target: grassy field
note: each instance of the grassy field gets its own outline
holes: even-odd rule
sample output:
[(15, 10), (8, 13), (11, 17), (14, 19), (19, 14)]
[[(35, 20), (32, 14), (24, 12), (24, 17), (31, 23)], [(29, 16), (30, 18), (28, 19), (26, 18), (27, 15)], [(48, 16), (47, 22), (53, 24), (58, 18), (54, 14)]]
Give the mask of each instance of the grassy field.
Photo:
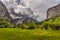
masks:
[(39, 29), (29, 30), (16, 28), (0, 28), (0, 40), (60, 40), (60, 30), (55, 31), (57, 30), (41, 30)]

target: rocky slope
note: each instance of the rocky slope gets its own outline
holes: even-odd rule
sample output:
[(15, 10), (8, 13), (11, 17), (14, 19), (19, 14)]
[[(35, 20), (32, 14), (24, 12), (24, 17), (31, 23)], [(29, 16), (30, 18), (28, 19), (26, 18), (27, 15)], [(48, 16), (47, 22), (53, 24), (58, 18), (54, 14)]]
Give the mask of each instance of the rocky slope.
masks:
[[(44, 14), (42, 12), (44, 12), (44, 11), (42, 11), (41, 13), (40, 12), (41, 10), (45, 10), (44, 7), (43, 8), (40, 7), (40, 8), (37, 9), (38, 12), (38, 9), (39, 9), (39, 12), (36, 13), (30, 7), (27, 7), (27, 5), (25, 5), (30, 3), (26, 3), (24, 6), (24, 3), (23, 2), (20, 2), (20, 0), (16, 0), (14, 1), (14, 0), (11, 0), (11, 1), (5, 1), (5, 0), (3, 0), (2, 2), (0, 1), (0, 16), (2, 18), (10, 21), (13, 22), (15, 24), (23, 23), (23, 22), (26, 23), (30, 21), (37, 22), (37, 19), (39, 19), (40, 21), (39, 22), (41, 21), (41, 19), (46, 19), (45, 17), (47, 16), (47, 20), (48, 18), (52, 18), (55, 17), (56, 15), (60, 15), (60, 4), (56, 6), (52, 7), (47, 10), (47, 14), (44, 13)], [(47, 8), (49, 7), (46, 4)], [(6, 2), (5, 4), (4, 2)], [(37, 16), (35, 16), (36, 14)], [(47, 4), (49, 5), (48, 3)], [(15, 2), (15, 1), (17, 1)], [(13, 5), (15, 5), (13, 6)], [(24, 1), (24, 0), (23, 1)], [(4, 1), (4, 2), (3, 2)], [(4, 4), (3, 4), (4, 3)], [(40, 5), (40, 4), (39, 4)], [(45, 5), (45, 4), (44, 5)], [(40, 9), (41, 8), (41, 9)]]
[(11, 21), (11, 18), (5, 5), (0, 1), (0, 18), (1, 18)]
[(60, 16), (60, 4), (57, 5), (48, 9), (47, 14), (47, 19), (57, 17), (55, 16)]
[[(7, 20), (12, 22), (17, 25), (17, 24), (25, 22), (23, 23), (26, 23), (30, 21), (36, 22), (37, 21), (32, 18), (29, 18), (28, 15), (23, 14), (19, 14), (19, 15), (15, 13), (13, 8), (11, 9), (11, 13), (9, 13), (5, 5), (0, 1), (0, 17)], [(20, 18), (16, 18), (18, 15), (19, 17)], [(12, 13), (13, 16), (11, 16)], [(15, 17), (16, 19), (14, 19)], [(28, 9), (28, 11), (29, 11), (29, 10)], [(14, 18), (13, 17), (14, 15)], [(23, 17), (23, 18), (22, 19), (22, 17)]]

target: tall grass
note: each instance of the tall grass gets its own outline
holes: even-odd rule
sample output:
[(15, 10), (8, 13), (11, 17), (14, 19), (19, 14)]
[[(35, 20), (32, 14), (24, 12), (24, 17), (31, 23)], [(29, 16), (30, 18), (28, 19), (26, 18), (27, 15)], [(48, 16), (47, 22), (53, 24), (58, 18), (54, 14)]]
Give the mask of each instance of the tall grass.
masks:
[(17, 28), (3, 28), (1, 29), (0, 27), (0, 40), (60, 40), (60, 30), (56, 31), (56, 30), (51, 31), (53, 30), (44, 30), (36, 29), (30, 30)]

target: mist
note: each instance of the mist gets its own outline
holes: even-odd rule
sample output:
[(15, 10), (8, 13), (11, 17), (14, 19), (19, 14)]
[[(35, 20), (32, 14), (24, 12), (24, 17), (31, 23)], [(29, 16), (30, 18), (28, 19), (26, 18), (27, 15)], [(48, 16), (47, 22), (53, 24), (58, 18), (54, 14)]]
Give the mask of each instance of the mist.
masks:
[[(20, 16), (19, 14), (22, 14), (22, 15), (27, 15), (26, 17), (31, 17), (37, 20), (37, 21), (42, 21), (42, 20), (45, 20), (47, 15), (47, 11), (49, 8), (58, 5), (60, 3), (60, 0), (1, 0), (5, 5), (7, 7), (8, 11), (10, 13), (10, 15), (12, 18), (15, 19), (15, 18), (19, 18)], [(16, 13), (13, 15), (13, 12)], [(12, 12), (12, 10), (14, 11)], [(18, 16), (15, 16), (18, 15)], [(13, 9), (11, 10), (11, 9)], [(17, 14), (15, 15), (15, 14)]]

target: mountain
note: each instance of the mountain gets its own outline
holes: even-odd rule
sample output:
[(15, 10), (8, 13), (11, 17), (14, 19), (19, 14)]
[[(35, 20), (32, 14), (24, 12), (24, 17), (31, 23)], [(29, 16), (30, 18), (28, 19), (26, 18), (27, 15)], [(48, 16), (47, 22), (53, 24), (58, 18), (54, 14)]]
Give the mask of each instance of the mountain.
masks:
[[(2, 18), (14, 23), (14, 24), (18, 25), (16, 24), (22, 23), (26, 23), (30, 21), (36, 22), (38, 20), (32, 19), (34, 18), (29, 18), (29, 16), (24, 14), (17, 14), (15, 13), (13, 8), (12, 7), (11, 12), (10, 14), (7, 9), (6, 6), (2, 3), (4, 2), (0, 1), (0, 18)], [(15, 18), (15, 19), (10, 15), (12, 14), (14, 17), (19, 16), (19, 18)], [(32, 11), (29, 9), (27, 9), (27, 11)]]
[(57, 5), (52, 7), (47, 10), (47, 19), (54, 18), (57, 16), (60, 16), (60, 4)]
[[(38, 21), (40, 22), (40, 21), (42, 21), (46, 19), (46, 16), (47, 16), (47, 10), (52, 7), (58, 5), (60, 3), (60, 0), (45, 0), (43, 1), (43, 0), (1, 0), (4, 4), (8, 10), (8, 11), (11, 17), (12, 17), (12, 19), (16, 19), (16, 18), (19, 18), (19, 16), (18, 15), (20, 15), (20, 14), (28, 15), (29, 18), (31, 17), (32, 18), (36, 19)], [(29, 12), (28, 10), (30, 10)], [(16, 12), (14, 13), (14, 12)], [(12, 10), (13, 9), (13, 10)], [(13, 11), (13, 12), (12, 12)], [(32, 13), (31, 13), (32, 12)], [(17, 14), (17, 15), (16, 15)]]
[[(0, 3), (0, 17), (10, 21), (14, 23), (15, 24), (26, 22), (26, 23), (30, 21), (28, 20), (35, 22), (40, 22), (46, 19), (46, 16), (48, 18), (52, 17), (51, 18), (55, 16), (53, 15), (55, 15), (60, 12), (57, 10), (60, 10), (58, 6), (56, 9), (55, 5), (56, 7), (58, 3), (59, 5), (60, 2), (55, 0), (55, 1), (50, 0), (48, 1), (46, 0), (42, 2), (42, 0), (39, 2), (36, 0), (37, 1), (32, 0), (34, 1), (30, 0), (32, 1), (24, 0), (1, 0)], [(41, 2), (41, 3), (40, 4), (40, 2)], [(36, 6), (35, 7), (35, 5), (36, 5)], [(53, 6), (53, 7), (52, 8), (52, 6)], [(56, 11), (55, 12), (55, 10), (56, 10)]]
[(5, 5), (0, 1), (0, 18), (1, 18), (11, 21), (11, 18)]

